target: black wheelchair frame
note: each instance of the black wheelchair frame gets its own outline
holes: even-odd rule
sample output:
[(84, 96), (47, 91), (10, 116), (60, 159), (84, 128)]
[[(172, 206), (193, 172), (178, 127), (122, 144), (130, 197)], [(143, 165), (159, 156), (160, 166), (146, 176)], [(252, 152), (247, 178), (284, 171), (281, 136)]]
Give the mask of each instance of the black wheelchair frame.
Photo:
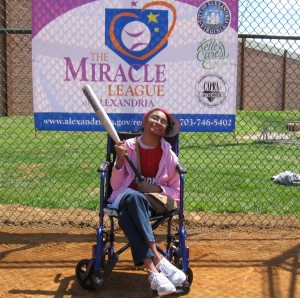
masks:
[[(97, 241), (92, 248), (92, 258), (79, 261), (75, 271), (77, 280), (84, 289), (91, 290), (95, 290), (102, 287), (118, 261), (120, 255), (130, 247), (129, 242), (115, 252), (115, 247), (114, 243), (115, 237), (115, 224), (114, 220), (118, 218), (118, 211), (115, 209), (107, 208), (107, 200), (111, 192), (111, 187), (109, 181), (110, 176), (115, 157), (114, 142), (108, 135), (107, 146), (106, 161), (99, 166), (98, 171), (100, 174), (100, 200), (99, 223), (97, 230)], [(179, 163), (177, 167), (180, 181), (180, 202), (179, 207), (168, 213), (155, 216), (150, 218), (153, 231), (164, 222), (167, 222), (166, 248), (162, 249), (161, 247), (157, 246), (159, 252), (177, 267), (184, 271), (188, 279), (176, 290), (176, 294), (184, 294), (189, 292), (193, 279), (193, 274), (192, 270), (189, 266), (189, 248), (185, 245), (187, 234), (184, 225), (184, 175), (187, 171), (183, 165)], [(166, 139), (171, 145), (174, 152), (178, 155), (178, 141), (179, 135)], [(136, 133), (119, 133), (120, 139), (126, 139), (140, 135)], [(178, 227), (175, 233), (172, 234), (172, 225), (174, 216), (178, 216)], [(105, 214), (109, 219), (110, 228), (108, 231), (104, 221)]]

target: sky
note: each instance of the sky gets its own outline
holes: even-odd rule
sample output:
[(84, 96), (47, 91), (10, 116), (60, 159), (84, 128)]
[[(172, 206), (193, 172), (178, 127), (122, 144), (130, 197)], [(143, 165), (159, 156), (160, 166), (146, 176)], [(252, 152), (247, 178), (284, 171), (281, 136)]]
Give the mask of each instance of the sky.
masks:
[[(300, 37), (300, 0), (239, 0), (239, 34), (253, 34), (266, 35), (287, 36)], [(294, 51), (300, 55), (300, 40), (297, 41), (293, 40), (268, 40), (268, 44), (285, 49)], [(259, 42), (258, 38), (256, 41)]]

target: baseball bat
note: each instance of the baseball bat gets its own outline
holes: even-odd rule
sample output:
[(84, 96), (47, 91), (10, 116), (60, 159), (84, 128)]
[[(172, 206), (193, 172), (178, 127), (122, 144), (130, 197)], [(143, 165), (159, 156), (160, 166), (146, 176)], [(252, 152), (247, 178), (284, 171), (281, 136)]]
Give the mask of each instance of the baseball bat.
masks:
[(96, 113), (105, 129), (115, 143), (119, 143), (120, 139), (114, 126), (106, 112), (97, 97), (93, 90), (89, 85), (85, 85), (82, 89), (85, 95), (92, 107), (95, 112)]
[[(101, 104), (93, 90), (89, 85), (84, 85), (86, 86), (83, 86), (82, 90), (93, 109), (100, 120), (105, 129), (115, 143), (118, 143), (120, 140), (119, 136), (115, 128), (108, 115)], [(128, 156), (126, 153), (125, 157), (128, 162), (136, 175), (137, 179), (138, 178), (139, 182), (143, 181), (143, 179), (141, 175), (132, 161)]]

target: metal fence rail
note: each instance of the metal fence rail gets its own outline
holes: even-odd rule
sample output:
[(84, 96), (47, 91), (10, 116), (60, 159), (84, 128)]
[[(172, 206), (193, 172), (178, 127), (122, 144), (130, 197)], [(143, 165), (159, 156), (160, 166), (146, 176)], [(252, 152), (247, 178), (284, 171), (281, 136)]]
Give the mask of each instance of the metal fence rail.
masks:
[[(188, 170), (186, 177), (186, 219), (189, 224), (198, 226), (209, 225), (231, 226), (229, 225), (286, 226), (300, 227), (300, 195), (299, 188), (276, 184), (271, 180), (272, 176), (287, 170), (299, 173), (299, 134), (297, 125), (292, 130), (290, 124), (300, 121), (300, 41), (297, 22), (300, 5), (295, 2), (293, 7), (277, 9), (274, 1), (256, 1), (239, 1), (239, 41), (237, 85), (237, 112), (236, 129), (234, 133), (180, 133), (180, 159)], [(31, 39), (31, 1), (7, 1), (0, 0), (0, 191), (0, 222), (8, 224), (35, 224), (93, 226), (97, 224), (98, 197), (99, 193), (98, 186), (97, 165), (105, 159), (106, 134), (93, 132), (78, 133), (72, 132), (35, 131), (33, 121)], [(262, 16), (252, 13), (258, 11), (272, 12), (271, 7), (278, 14)], [(281, 140), (271, 141), (275, 132), (282, 136)]]

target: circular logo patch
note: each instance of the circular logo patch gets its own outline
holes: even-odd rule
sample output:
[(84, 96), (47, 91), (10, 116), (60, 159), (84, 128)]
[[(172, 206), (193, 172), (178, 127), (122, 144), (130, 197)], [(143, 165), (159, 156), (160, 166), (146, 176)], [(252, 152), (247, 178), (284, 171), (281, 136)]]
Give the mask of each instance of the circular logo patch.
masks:
[(209, 1), (202, 4), (199, 8), (197, 15), (197, 21), (200, 28), (205, 32), (209, 34), (218, 34), (222, 32), (229, 26), (231, 18), (230, 11), (225, 3), (218, 1)]
[(195, 88), (196, 92), (196, 97), (199, 102), (204, 105), (210, 107), (221, 105), (226, 99), (228, 95), (228, 87), (227, 83), (222, 76), (221, 76), (217, 74), (207, 74), (199, 79), (196, 84)]

